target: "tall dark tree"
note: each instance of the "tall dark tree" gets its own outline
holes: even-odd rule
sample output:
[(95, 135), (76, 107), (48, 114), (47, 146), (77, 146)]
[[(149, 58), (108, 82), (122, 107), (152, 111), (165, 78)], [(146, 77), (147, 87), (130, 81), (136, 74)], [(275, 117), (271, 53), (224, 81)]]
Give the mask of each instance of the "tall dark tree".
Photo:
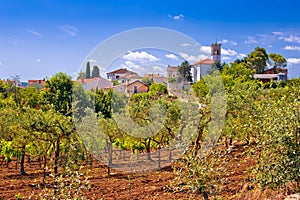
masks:
[(86, 72), (85, 76), (88, 80), (89, 79), (91, 74), (90, 69), (90, 62), (87, 62), (86, 68)]
[(100, 73), (99, 68), (98, 66), (94, 66), (92, 70), (92, 78), (96, 77), (100, 77)]
[(182, 77), (185, 80), (183, 81), (192, 82), (191, 67), (191, 66), (188, 61), (184, 61), (184, 63), (183, 61), (179, 67), (179, 72)]

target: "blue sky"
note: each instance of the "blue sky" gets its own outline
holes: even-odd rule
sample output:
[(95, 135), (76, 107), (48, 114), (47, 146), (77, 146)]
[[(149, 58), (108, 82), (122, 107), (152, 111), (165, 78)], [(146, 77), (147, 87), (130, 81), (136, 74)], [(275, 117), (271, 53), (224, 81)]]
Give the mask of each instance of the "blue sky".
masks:
[[(153, 0), (100, 1), (76, 0), (54, 0), (50, 1), (30, 0), (25, 1), (17, 0), (2, 0), (0, 6), (0, 78), (5, 79), (15, 74), (20, 75), (22, 80), (50, 77), (57, 72), (62, 71), (74, 76), (91, 51), (99, 44), (111, 36), (127, 30), (144, 27), (160, 27), (178, 31), (192, 38), (200, 44), (205, 52), (209, 50), (208, 46), (217, 39), (222, 42), (223, 52), (222, 61), (227, 62), (232, 61), (249, 53), (257, 46), (265, 47), (268, 53), (272, 52), (282, 54), (288, 61), (289, 77), (300, 77), (300, 19), (298, 13), (300, 3), (296, 0), (248, 1), (226, 0), (228, 1), (170, 0), (157, 1)], [(142, 49), (133, 55), (145, 55)], [(151, 56), (155, 52), (145, 52)], [(138, 65), (135, 61), (131, 60), (133, 64)], [(107, 65), (100, 68), (107, 69)]]

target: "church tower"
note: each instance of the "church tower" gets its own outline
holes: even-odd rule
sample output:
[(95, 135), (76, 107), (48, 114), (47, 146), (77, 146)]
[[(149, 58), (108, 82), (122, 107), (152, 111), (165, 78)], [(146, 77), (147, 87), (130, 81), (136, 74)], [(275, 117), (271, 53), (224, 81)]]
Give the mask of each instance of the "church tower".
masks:
[(216, 43), (218, 42), (211, 44), (211, 52), (212, 60), (216, 62), (221, 62), (221, 43)]

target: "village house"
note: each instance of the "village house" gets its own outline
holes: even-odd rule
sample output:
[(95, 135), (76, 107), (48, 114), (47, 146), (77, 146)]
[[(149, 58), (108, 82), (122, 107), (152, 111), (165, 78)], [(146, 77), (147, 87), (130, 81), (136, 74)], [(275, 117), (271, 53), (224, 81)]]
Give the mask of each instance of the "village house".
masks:
[(133, 72), (129, 72), (119, 77), (118, 80), (119, 83), (130, 83), (138, 80), (142, 80), (142, 77), (137, 74), (138, 73)]
[(159, 74), (160, 73), (155, 74), (151, 73), (152, 74), (144, 74), (144, 78), (151, 79), (152, 79), (154, 83), (161, 84), (167, 84), (167, 77), (165, 77)]
[(287, 74), (281, 73), (277, 73), (279, 74), (254, 74), (254, 78), (257, 79), (258, 79), (264, 83), (274, 81), (278, 82), (279, 81), (286, 81), (287, 79)]
[(149, 88), (148, 85), (139, 80), (136, 80), (136, 81), (129, 83), (125, 83), (117, 85), (112, 87), (114, 91), (118, 92), (119, 93), (124, 94), (128, 97), (129, 97), (133, 94), (142, 93), (147, 93)]
[(169, 81), (171, 78), (175, 78), (179, 76), (179, 70), (178, 72), (179, 68), (178, 66), (168, 66), (167, 69), (167, 77)]
[(85, 90), (96, 90), (97, 88), (100, 89), (104, 89), (111, 88), (113, 85), (114, 84), (110, 81), (101, 77), (95, 77), (93, 78), (87, 79), (83, 78), (76, 81), (79, 82), (83, 85), (83, 86)]
[(135, 75), (139, 75), (135, 72), (131, 72), (133, 71), (128, 70), (125, 68), (122, 68), (106, 73), (107, 75), (107, 79), (110, 81), (116, 81), (116, 79), (119, 83), (123, 83), (121, 82), (119, 82), (120, 77), (123, 77), (121, 81), (124, 80), (124, 76)]
[(39, 84), (44, 85), (45, 83), (45, 79), (41, 80), (28, 80), (28, 86), (30, 86), (36, 83), (37, 84)]
[(126, 94), (129, 96), (133, 95), (131, 94), (143, 93), (148, 92), (148, 85), (147, 85), (141, 81), (138, 80), (128, 84), (126, 88)]
[(217, 62), (221, 63), (221, 44), (216, 42), (216, 43), (211, 44), (211, 58), (213, 59), (206, 58), (208, 59), (201, 60), (192, 64), (191, 63), (192, 69), (193, 82), (199, 81), (201, 78), (202, 77), (208, 75), (209, 72), (213, 64), (214, 64)]
[(208, 59), (201, 60), (192, 64), (192, 68), (193, 82), (195, 82), (199, 80), (204, 76), (207, 75), (212, 66), (212, 65), (216, 62), (212, 60), (207, 58)]
[(288, 72), (287, 68), (278, 68), (275, 70), (273, 66), (272, 68), (271, 68), (264, 70), (263, 74), (254, 74), (254, 78), (257, 79), (258, 79), (264, 83), (274, 81), (278, 82), (281, 81), (286, 81), (288, 78)]

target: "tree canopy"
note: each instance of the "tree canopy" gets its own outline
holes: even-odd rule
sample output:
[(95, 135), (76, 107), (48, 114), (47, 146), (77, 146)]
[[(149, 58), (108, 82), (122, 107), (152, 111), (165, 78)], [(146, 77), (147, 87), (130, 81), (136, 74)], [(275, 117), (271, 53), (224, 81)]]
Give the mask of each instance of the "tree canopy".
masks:
[(98, 66), (94, 66), (92, 70), (92, 77), (90, 78), (99, 77), (100, 77), (100, 73), (99, 68)]
[(184, 63), (183, 61), (179, 67), (179, 72), (183, 79), (183, 81), (192, 82), (191, 66), (188, 61), (184, 61)]

